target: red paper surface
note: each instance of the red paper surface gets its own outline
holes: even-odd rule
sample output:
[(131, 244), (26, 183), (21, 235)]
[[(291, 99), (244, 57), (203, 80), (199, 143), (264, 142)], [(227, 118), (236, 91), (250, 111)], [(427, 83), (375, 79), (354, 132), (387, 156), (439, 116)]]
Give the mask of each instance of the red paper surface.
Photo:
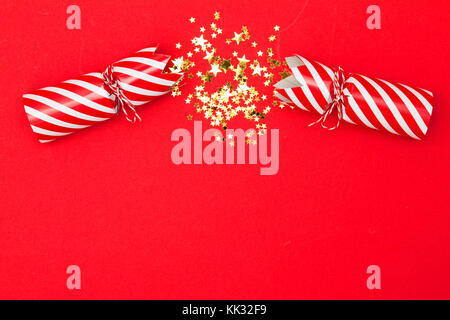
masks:
[[(260, 299), (347, 298), (356, 299), (425, 298), (450, 298), (449, 207), (449, 82), (448, 1), (376, 1), (381, 8), (382, 30), (369, 30), (366, 26), (368, 1), (223, 1), (44, 1), (3, 1), (0, 7), (2, 26), (0, 45), (2, 115), (0, 119), (0, 298), (39, 298)], [(280, 58), (296, 52), (331, 66), (342, 66), (345, 70), (429, 89), (435, 94), (434, 109), (427, 137), (420, 142), (346, 124), (333, 132), (308, 126), (317, 116), (300, 110), (273, 110), (267, 122), (270, 128), (280, 128), (280, 169), (277, 175), (261, 177), (259, 165), (174, 165), (171, 160), (171, 132), (178, 127), (193, 130), (193, 122), (186, 119), (192, 108), (167, 96), (139, 109), (143, 122), (133, 126), (120, 117), (43, 146), (31, 132), (22, 104), (21, 94), (102, 68), (154, 42), (160, 42), (160, 52), (176, 54), (174, 43), (193, 36), (186, 27), (189, 16), (210, 24), (214, 11), (220, 11), (226, 32), (246, 25), (254, 37), (264, 37), (276, 23), (282, 27), (275, 52)], [(66, 8), (73, 3), (81, 7), (82, 30), (68, 30)], [(75, 264), (81, 267), (81, 290), (66, 289), (66, 267)], [(368, 290), (366, 269), (370, 264), (381, 267), (381, 290)], [(236, 122), (235, 127), (251, 128), (246, 122)]]

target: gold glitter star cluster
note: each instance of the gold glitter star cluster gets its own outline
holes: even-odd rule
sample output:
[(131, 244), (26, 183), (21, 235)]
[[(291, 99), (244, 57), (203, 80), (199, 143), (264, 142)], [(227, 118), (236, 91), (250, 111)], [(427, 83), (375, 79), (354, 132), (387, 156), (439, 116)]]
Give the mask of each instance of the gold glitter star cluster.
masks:
[[(174, 47), (180, 51), (180, 56), (172, 60), (170, 71), (176, 73), (183, 72), (187, 75), (185, 83), (177, 85), (172, 89), (172, 96), (184, 99), (185, 103), (194, 107), (195, 111), (209, 121), (211, 126), (227, 130), (229, 121), (234, 118), (241, 116), (253, 122), (257, 134), (263, 134), (267, 127), (265, 121), (273, 106), (279, 106), (280, 102), (272, 96), (274, 90), (272, 86), (276, 81), (289, 75), (283, 63), (275, 59), (272, 46), (281, 28), (277, 25), (273, 27), (270, 35), (260, 43), (253, 39), (247, 26), (243, 26), (237, 31), (225, 32), (220, 24), (221, 16), (219, 12), (215, 12), (211, 21), (205, 25), (198, 25), (198, 19), (194, 17), (187, 18), (187, 23), (199, 32), (187, 43), (178, 42)], [(194, 117), (190, 114), (186, 117), (190, 120)]]

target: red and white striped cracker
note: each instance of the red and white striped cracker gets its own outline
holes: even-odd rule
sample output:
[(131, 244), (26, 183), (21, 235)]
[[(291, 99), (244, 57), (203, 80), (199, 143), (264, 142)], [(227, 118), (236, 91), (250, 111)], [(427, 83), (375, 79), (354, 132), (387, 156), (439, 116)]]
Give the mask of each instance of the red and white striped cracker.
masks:
[[(401, 84), (354, 74), (347, 74), (344, 86), (344, 98), (343, 119), (348, 122), (418, 139), (422, 139), (426, 134), (433, 108), (433, 94), (426, 90), (412, 87)], [(294, 104), (302, 109), (323, 114), (332, 99), (333, 82), (335, 78), (335, 70), (317, 62), (308, 60), (298, 55), (286, 59), (293, 75), (281, 81), (276, 84), (276, 97), (289, 104)]]
[[(114, 101), (114, 96), (109, 95), (100, 72), (83, 75), (75, 79), (65, 81), (53, 86), (40, 89), (27, 94), (23, 95), (24, 107), (32, 129), (38, 137), (40, 142), (45, 143), (88, 127), (96, 123), (110, 119), (117, 114)], [(174, 84), (181, 79), (182, 74), (168, 74), (162, 73), (171, 56), (156, 54), (157, 44), (148, 48), (138, 51), (134, 55), (112, 64), (114, 75), (122, 89), (124, 94), (134, 106), (139, 106), (147, 103), (160, 96), (169, 92)]]

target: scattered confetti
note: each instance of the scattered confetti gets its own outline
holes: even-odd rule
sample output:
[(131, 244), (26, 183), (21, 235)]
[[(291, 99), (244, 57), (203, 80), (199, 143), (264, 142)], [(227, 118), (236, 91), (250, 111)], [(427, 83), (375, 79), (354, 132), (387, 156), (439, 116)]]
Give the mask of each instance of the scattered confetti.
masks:
[[(247, 143), (256, 144), (256, 136), (264, 134), (267, 130), (266, 119), (271, 110), (271, 105), (284, 108), (280, 101), (274, 97), (272, 85), (280, 79), (290, 76), (281, 61), (274, 59), (273, 48), (264, 45), (267, 40), (251, 41), (251, 35), (247, 26), (242, 26), (240, 30), (226, 31), (219, 24), (221, 17), (219, 12), (214, 12), (213, 21), (204, 24), (209, 26), (211, 33), (206, 32), (206, 27), (200, 27), (200, 34), (193, 37), (190, 41), (192, 48), (187, 48), (183, 55), (172, 60), (171, 72), (183, 72), (188, 74), (187, 81), (194, 81), (193, 85), (174, 86), (172, 93), (173, 98), (182, 96), (186, 104), (192, 107), (208, 121), (212, 127), (218, 127), (227, 130), (230, 120), (240, 115), (254, 123), (256, 130), (247, 136)], [(234, 145), (233, 134), (225, 135), (220, 140), (228, 140), (230, 145)], [(276, 36), (272, 34), (267, 37), (268, 42), (276, 41)], [(231, 52), (230, 56), (220, 54), (218, 49), (225, 52)], [(191, 24), (196, 22), (196, 17), (192, 17), (188, 20)], [(273, 28), (277, 33), (281, 28), (276, 24)], [(177, 50), (182, 48), (181, 42), (176, 44)], [(194, 117), (189, 113), (186, 118), (190, 120)], [(223, 34), (229, 35), (224, 37), (218, 37)], [(223, 51), (222, 47), (228, 49)], [(272, 101), (268, 101), (271, 97)]]

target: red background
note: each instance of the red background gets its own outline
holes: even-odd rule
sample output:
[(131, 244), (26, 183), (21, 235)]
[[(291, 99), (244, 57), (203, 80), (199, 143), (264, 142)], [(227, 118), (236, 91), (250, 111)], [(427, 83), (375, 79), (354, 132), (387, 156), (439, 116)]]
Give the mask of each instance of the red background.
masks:
[[(449, 207), (449, 82), (448, 1), (322, 1), (101, 1), (3, 1), (0, 7), (1, 33), (0, 202), (0, 298), (97, 298), (204, 299), (399, 298), (450, 298)], [(435, 93), (435, 106), (428, 135), (420, 142), (346, 124), (334, 132), (306, 126), (317, 117), (304, 111), (275, 110), (269, 115), (269, 128), (280, 128), (280, 170), (276, 176), (261, 176), (257, 165), (174, 165), (171, 161), (171, 132), (177, 128), (193, 129), (185, 114), (191, 110), (183, 101), (165, 97), (139, 110), (144, 122), (134, 125), (118, 118), (47, 145), (40, 145), (29, 127), (21, 101), (21, 94), (101, 68), (158, 40), (161, 52), (174, 53), (174, 42), (192, 35), (185, 28), (190, 15), (208, 24), (214, 11), (221, 11), (225, 31), (247, 25), (254, 36), (263, 36), (276, 24), (281, 25), (279, 56), (285, 56), (296, 52), (331, 66), (340, 65), (346, 70), (426, 88)], [(81, 6), (82, 30), (66, 29), (66, 7), (72, 3)], [(81, 266), (82, 290), (67, 290), (65, 268), (72, 264)], [(381, 266), (381, 290), (366, 289), (366, 267), (372, 264)], [(368, 30), (366, 8), (373, 3), (381, 7), (382, 30)]]

